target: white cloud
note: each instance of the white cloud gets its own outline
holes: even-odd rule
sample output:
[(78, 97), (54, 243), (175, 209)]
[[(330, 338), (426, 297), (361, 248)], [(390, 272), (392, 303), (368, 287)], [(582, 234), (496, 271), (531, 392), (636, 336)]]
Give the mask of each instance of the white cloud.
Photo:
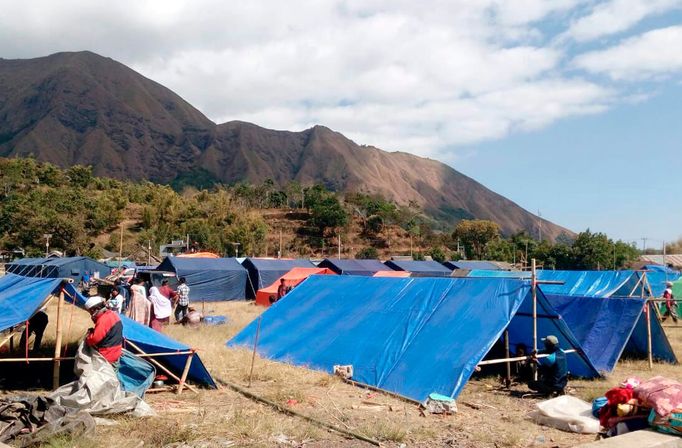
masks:
[(574, 60), (574, 64), (578, 67), (594, 73), (606, 74), (613, 79), (634, 81), (667, 76), (682, 70), (682, 26), (675, 26), (666, 28), (657, 29), (632, 38), (627, 39), (615, 46), (581, 55)]
[[(612, 89), (568, 73), (565, 64), (568, 49), (560, 44), (546, 44), (564, 31), (570, 18), (592, 0), (433, 0), (427, 3), (408, 0), (351, 0), (226, 2), (218, 0), (187, 2), (177, 0), (100, 2), (38, 0), (30, 2), (7, 2), (0, 17), (0, 45), (3, 57), (36, 57), (59, 51), (88, 49), (121, 61), (173, 90), (217, 122), (239, 119), (278, 129), (299, 130), (318, 123), (337, 129), (359, 143), (439, 157), (454, 147), (538, 129), (569, 116), (598, 113), (613, 105), (617, 96)], [(618, 1), (614, 0), (593, 8), (591, 14), (571, 25), (577, 36), (586, 36), (600, 21), (591, 17), (605, 16)], [(673, 0), (649, 0), (663, 8)], [(553, 31), (543, 28), (544, 21), (556, 24)], [(578, 66), (593, 69), (590, 64)]]
[(682, 0), (610, 0), (603, 3), (597, 3), (588, 15), (579, 18), (571, 25), (566, 34), (578, 41), (587, 41), (621, 32), (629, 29), (647, 17), (660, 14), (675, 9), (682, 9)]

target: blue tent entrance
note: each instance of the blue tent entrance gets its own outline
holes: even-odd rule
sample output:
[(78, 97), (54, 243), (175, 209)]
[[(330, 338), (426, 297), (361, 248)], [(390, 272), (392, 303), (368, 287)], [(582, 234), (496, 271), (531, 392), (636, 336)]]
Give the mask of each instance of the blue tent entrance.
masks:
[(166, 257), (156, 269), (160, 271), (175, 272), (178, 278), (185, 277), (190, 290), (190, 301), (215, 301), (240, 300), (244, 299), (248, 277), (247, 271), (235, 258), (200, 258)]
[[(385, 278), (350, 276), (312, 276), (262, 314), (258, 348), (261, 355), (276, 360), (293, 363), (332, 373), (334, 365), (353, 365), (353, 380), (421, 401), (433, 392), (457, 397), (478, 364), (507, 328), (512, 343), (532, 346), (532, 305), (531, 288), (528, 282), (514, 279), (404, 278)], [(538, 333), (558, 335), (562, 347), (576, 349), (577, 353), (568, 355), (571, 372), (576, 376), (594, 377), (600, 374), (584, 355), (571, 332), (540, 292), (538, 298)], [(255, 320), (229, 342), (230, 346), (253, 346), (257, 324)]]
[(298, 267), (315, 268), (315, 266), (311, 261), (303, 259), (273, 259), (247, 258), (242, 262), (242, 266), (248, 270), (250, 280), (246, 289), (246, 298), (255, 299), (257, 291), (269, 286), (292, 269)]

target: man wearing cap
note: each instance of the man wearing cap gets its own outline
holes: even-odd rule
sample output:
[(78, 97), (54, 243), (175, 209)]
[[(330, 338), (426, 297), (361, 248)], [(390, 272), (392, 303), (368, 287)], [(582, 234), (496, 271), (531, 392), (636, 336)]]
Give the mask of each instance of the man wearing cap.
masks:
[(104, 299), (98, 296), (88, 298), (85, 304), (85, 308), (90, 314), (95, 326), (89, 329), (85, 341), (87, 345), (95, 349), (117, 370), (122, 352), (123, 334), (123, 328), (122, 323), (117, 313), (107, 308)]
[(672, 317), (673, 322), (677, 323), (678, 319), (677, 314), (677, 304), (674, 298), (672, 290), (673, 283), (669, 281), (666, 284), (666, 288), (663, 294), (663, 300), (665, 298), (666, 310), (661, 320), (664, 321), (669, 317)]
[(538, 357), (536, 354), (531, 355), (531, 360), (538, 365), (539, 381), (531, 381), (528, 385), (530, 389), (549, 396), (554, 395), (564, 395), (567, 382), (567, 367), (566, 356), (564, 352), (559, 346), (559, 342), (557, 337), (553, 335), (549, 335), (543, 339), (545, 349), (541, 354), (549, 356)]

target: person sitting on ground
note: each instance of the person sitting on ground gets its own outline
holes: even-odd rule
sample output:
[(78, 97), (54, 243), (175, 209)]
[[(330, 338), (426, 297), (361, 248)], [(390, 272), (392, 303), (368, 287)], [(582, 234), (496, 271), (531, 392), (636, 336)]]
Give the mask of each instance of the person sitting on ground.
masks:
[(179, 284), (177, 287), (176, 296), (175, 294), (176, 307), (174, 313), (176, 322), (182, 322), (188, 314), (188, 308), (190, 303), (189, 299), (190, 289), (186, 282), (185, 276), (179, 279)]
[[(533, 380), (533, 369), (530, 360), (524, 360), (522, 361), (518, 361), (513, 364), (514, 376), (516, 381), (522, 383), (527, 383)], [(521, 343), (516, 345), (515, 357), (528, 357), (528, 350), (525, 344)]]
[(90, 314), (95, 326), (89, 329), (86, 336), (85, 343), (96, 350), (111, 364), (116, 372), (119, 366), (119, 361), (122, 354), (123, 332), (123, 326), (121, 320), (116, 312), (106, 308), (104, 299), (99, 296), (92, 296), (85, 303), (85, 308)]
[(565, 353), (559, 346), (559, 342), (557, 337), (553, 335), (549, 335), (543, 339), (545, 350), (540, 353), (549, 356), (539, 357), (534, 353), (530, 356), (530, 360), (534, 363), (538, 365), (539, 381), (530, 381), (528, 385), (530, 389), (547, 396), (564, 395), (567, 382), (567, 378), (568, 374), (566, 357)]
[(203, 314), (192, 307), (188, 307), (188, 312), (185, 316), (181, 322), (185, 325), (189, 326), (190, 328), (194, 328), (198, 327), (203, 319)]
[(672, 290), (673, 283), (668, 281), (666, 284), (666, 288), (663, 294), (663, 299), (665, 299), (666, 310), (661, 320), (664, 322), (668, 317), (672, 317), (673, 322), (677, 323), (678, 319), (677, 312), (677, 304), (674, 297)]
[(44, 332), (49, 320), (47, 314), (44, 309), (40, 309), (27, 321), (28, 327), (22, 333), (19, 344), (20, 350), (27, 350), (26, 344), (27, 342), (27, 335), (29, 338), (32, 333), (35, 337), (31, 353), (36, 353), (40, 348)]
[(287, 292), (287, 287), (285, 283), (285, 279), (281, 278), (283, 279), (280, 279), (280, 284), (278, 287), (277, 292), (277, 296), (276, 300), (278, 301), (283, 297), (285, 296), (288, 291)]

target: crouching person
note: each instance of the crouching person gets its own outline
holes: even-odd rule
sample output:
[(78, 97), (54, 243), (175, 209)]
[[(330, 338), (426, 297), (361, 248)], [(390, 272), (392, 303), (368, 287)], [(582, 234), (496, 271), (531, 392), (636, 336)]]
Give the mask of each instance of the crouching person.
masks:
[(85, 304), (85, 308), (90, 314), (91, 318), (95, 325), (94, 328), (89, 328), (85, 341), (87, 345), (95, 349), (111, 364), (115, 371), (118, 371), (120, 358), (122, 354), (123, 334), (123, 329), (121, 320), (116, 312), (107, 308), (104, 299), (98, 296), (88, 298)]
[(545, 350), (541, 353), (549, 356), (538, 358), (535, 354), (531, 355), (531, 361), (538, 365), (539, 380), (529, 382), (529, 388), (544, 395), (550, 396), (563, 395), (567, 384), (567, 379), (568, 373), (567, 369), (566, 354), (559, 346), (559, 342), (557, 337), (552, 334), (543, 339)]

